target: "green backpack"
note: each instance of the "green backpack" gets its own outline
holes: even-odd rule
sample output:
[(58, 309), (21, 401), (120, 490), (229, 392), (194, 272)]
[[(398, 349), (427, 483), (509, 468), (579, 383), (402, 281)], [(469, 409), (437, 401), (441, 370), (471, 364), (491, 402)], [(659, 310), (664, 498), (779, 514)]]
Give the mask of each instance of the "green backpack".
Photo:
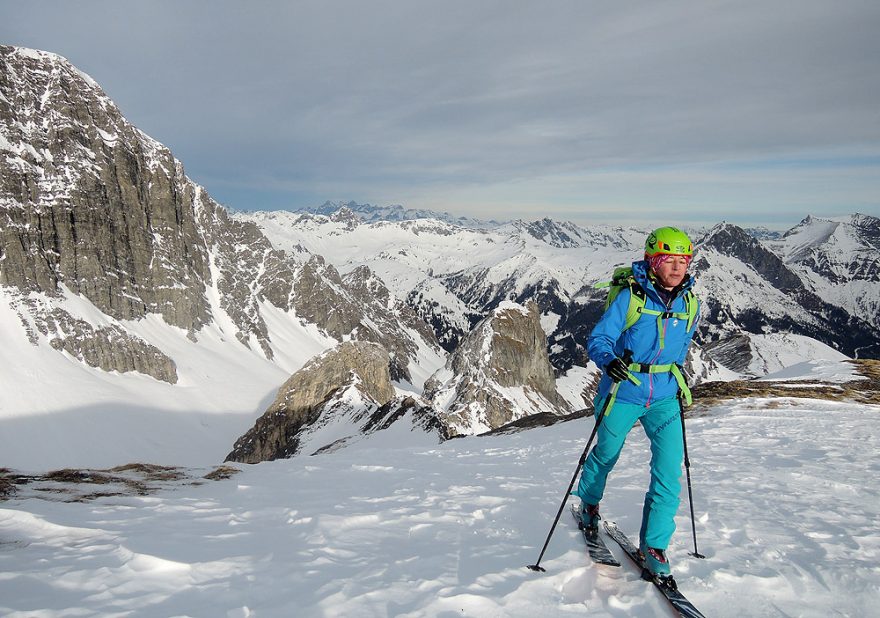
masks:
[[(601, 282), (593, 287), (598, 288), (610, 288), (605, 303), (605, 311), (624, 288), (631, 292), (623, 331), (630, 328), (644, 315), (657, 316), (657, 324), (660, 348), (664, 349), (665, 339), (663, 324), (664, 319), (672, 318), (686, 321), (688, 332), (692, 329), (697, 316), (698, 302), (694, 293), (690, 290), (686, 291), (684, 297), (686, 307), (683, 313), (657, 311), (646, 308), (646, 292), (635, 279), (631, 267), (617, 267), (614, 272), (611, 281)], [(651, 373), (671, 372), (678, 383), (683, 398), (682, 405), (692, 405), (692, 396), (680, 369), (676, 364), (654, 365), (645, 365), (637, 363), (631, 363), (628, 368), (630, 372)], [(642, 383), (631, 373), (629, 380), (638, 385)]]

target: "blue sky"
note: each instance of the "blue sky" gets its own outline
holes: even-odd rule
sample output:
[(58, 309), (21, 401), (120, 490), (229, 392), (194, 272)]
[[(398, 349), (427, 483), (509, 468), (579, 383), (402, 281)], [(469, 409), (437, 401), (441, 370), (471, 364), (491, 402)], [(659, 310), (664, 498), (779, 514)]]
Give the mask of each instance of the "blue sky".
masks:
[(713, 223), (722, 220), (787, 228), (808, 214), (880, 213), (880, 3), (846, 0), (653, 2), (383, 1), (258, 2), (85, 0), (62, 2), (0, 0), (0, 42), (58, 52), (99, 82), (131, 122), (172, 149), (190, 175), (222, 203), (239, 210), (294, 208), (340, 200), (441, 210), (468, 216), (501, 219), (550, 217), (580, 222)]

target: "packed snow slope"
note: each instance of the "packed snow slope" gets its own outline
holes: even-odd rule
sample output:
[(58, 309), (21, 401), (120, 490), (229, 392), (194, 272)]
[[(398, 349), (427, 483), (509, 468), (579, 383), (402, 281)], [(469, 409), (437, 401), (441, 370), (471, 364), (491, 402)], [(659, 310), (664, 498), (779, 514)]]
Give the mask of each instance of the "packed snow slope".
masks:
[[(236, 437), (242, 434), (270, 403), (279, 385), (312, 356), (333, 344), (317, 330), (290, 320), (280, 311), (272, 312), (275, 341), (281, 353), (273, 364), (257, 351), (238, 342), (222, 322), (215, 322), (201, 331), (198, 342), (191, 341), (184, 330), (167, 325), (158, 315), (126, 323), (127, 329), (161, 345), (176, 361), (179, 380), (175, 386), (138, 373), (103, 372), (47, 345), (33, 346), (27, 340), (18, 315), (12, 310), (6, 289), (0, 286), (0, 361), (3, 367), (0, 378), (0, 465), (31, 471), (43, 471), (63, 467), (109, 467), (137, 461), (175, 465), (204, 466), (220, 463)], [(87, 300), (71, 295), (64, 306), (95, 321), (106, 320)]]
[[(231, 479), (196, 486), (178, 483), (152, 495), (102, 498), (83, 503), (28, 497), (27, 488), (0, 506), (0, 614), (7, 616), (294, 616), (399, 617), (672, 616), (664, 600), (614, 547), (622, 568), (591, 565), (573, 521), (565, 512), (542, 563), (548, 572), (539, 574), (524, 568), (535, 561), (591, 427), (589, 418), (513, 434), (407, 446), (405, 436), (388, 433), (386, 442), (368, 441), (336, 453), (245, 466)], [(754, 616), (872, 616), (880, 603), (880, 492), (875, 454), (880, 448), (878, 406), (789, 398), (749, 398), (714, 406), (687, 421), (699, 548), (706, 560), (688, 557), (693, 548), (685, 491), (669, 556), (681, 589), (706, 615), (714, 618)], [(633, 537), (637, 534), (649, 458), (647, 439), (636, 427), (610, 480), (602, 511)]]

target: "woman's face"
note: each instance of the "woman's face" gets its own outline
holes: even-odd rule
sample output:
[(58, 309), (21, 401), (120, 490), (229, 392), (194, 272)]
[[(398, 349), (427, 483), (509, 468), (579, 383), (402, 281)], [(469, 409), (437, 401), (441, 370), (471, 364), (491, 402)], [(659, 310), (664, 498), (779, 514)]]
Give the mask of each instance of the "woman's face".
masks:
[(679, 255), (671, 255), (653, 270), (664, 288), (670, 289), (674, 288), (683, 281), (687, 272), (689, 261), (687, 257)]

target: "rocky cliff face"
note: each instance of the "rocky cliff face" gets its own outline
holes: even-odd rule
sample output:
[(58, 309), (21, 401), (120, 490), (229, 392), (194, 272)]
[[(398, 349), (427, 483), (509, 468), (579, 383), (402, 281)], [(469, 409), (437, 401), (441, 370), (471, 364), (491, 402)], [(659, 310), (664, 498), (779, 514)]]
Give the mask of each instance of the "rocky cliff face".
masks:
[[(274, 248), (254, 223), (232, 219), (204, 190), (190, 180), (171, 152), (129, 123), (98, 85), (62, 58), (53, 54), (4, 46), (0, 48), (0, 283), (9, 290), (22, 323), (36, 344), (41, 337), (92, 366), (109, 371), (138, 371), (172, 383), (177, 381), (175, 362), (156, 346), (125, 330), (125, 322), (157, 313), (168, 324), (186, 330), (194, 342), (205, 324), (231, 321), (236, 339), (245, 346), (258, 347), (269, 360), (275, 355), (262, 304), (271, 304), (339, 341), (345, 338), (381, 341), (392, 350), (392, 377), (408, 380), (420, 345), (440, 349), (434, 338), (409, 312), (410, 331), (400, 330), (395, 309), (373, 301), (384, 285), (362, 271), (346, 284), (332, 265), (304, 250), (281, 251)], [(77, 296), (85, 298), (113, 325), (92, 325), (65, 300)]]
[(554, 374), (547, 355), (546, 335), (541, 327), (538, 306), (533, 302), (526, 307), (505, 301), (467, 336), (442, 370), (426, 382), (424, 395), (437, 409), (442, 421), (453, 435), (478, 433), (491, 430), (524, 416), (544, 412), (559, 414), (570, 412), (570, 406), (557, 394)]
[(293, 375), (279, 391), (275, 401), (250, 430), (237, 441), (227, 460), (250, 463), (338, 449), (351, 441), (401, 422), (440, 439), (492, 430), (515, 420), (537, 413), (563, 414), (571, 411), (570, 406), (557, 392), (554, 374), (547, 355), (546, 342), (535, 302), (526, 308), (508, 301), (467, 336), (444, 370), (439, 371), (426, 382), (424, 399), (395, 397), (390, 381), (391, 355), (377, 343), (347, 342), (317, 357)]
[[(300, 453), (332, 450), (363, 434), (387, 428), (406, 411), (418, 406), (413, 402), (392, 404), (395, 394), (389, 370), (390, 356), (380, 345), (369, 342), (345, 342), (314, 359), (294, 374), (279, 390), (275, 400), (250, 431), (237, 440), (226, 460), (251, 463), (289, 457)], [(423, 426), (430, 427), (430, 421), (425, 421)]]
[(99, 87), (64, 60), (50, 54), (0, 47), (0, 122), (2, 126), (4, 156), (0, 165), (0, 204), (2, 208), (2, 268), (0, 282), (23, 290), (57, 294), (61, 285), (89, 299), (104, 313), (118, 319), (138, 319), (149, 313), (159, 313), (169, 324), (195, 330), (209, 319), (204, 285), (210, 278), (208, 254), (198, 227), (196, 208), (197, 191), (170, 152), (128, 123)]
[[(92, 329), (60, 307), (48, 308), (25, 295), (31, 291), (58, 298), (66, 291), (84, 296), (103, 312), (119, 320), (138, 319), (149, 313), (160, 313), (168, 323), (190, 330), (199, 328), (209, 318), (203, 289), (209, 276), (208, 254), (196, 226), (196, 190), (184, 177), (182, 168), (168, 151), (126, 122), (114, 105), (94, 82), (55, 55), (0, 46), (0, 183), (0, 284), (18, 288), (23, 321), (32, 323), (56, 345), (106, 370), (137, 370), (172, 382), (176, 380), (173, 361), (136, 337), (107, 337), (108, 329)], [(145, 349), (150, 349), (149, 359), (136, 361)]]

